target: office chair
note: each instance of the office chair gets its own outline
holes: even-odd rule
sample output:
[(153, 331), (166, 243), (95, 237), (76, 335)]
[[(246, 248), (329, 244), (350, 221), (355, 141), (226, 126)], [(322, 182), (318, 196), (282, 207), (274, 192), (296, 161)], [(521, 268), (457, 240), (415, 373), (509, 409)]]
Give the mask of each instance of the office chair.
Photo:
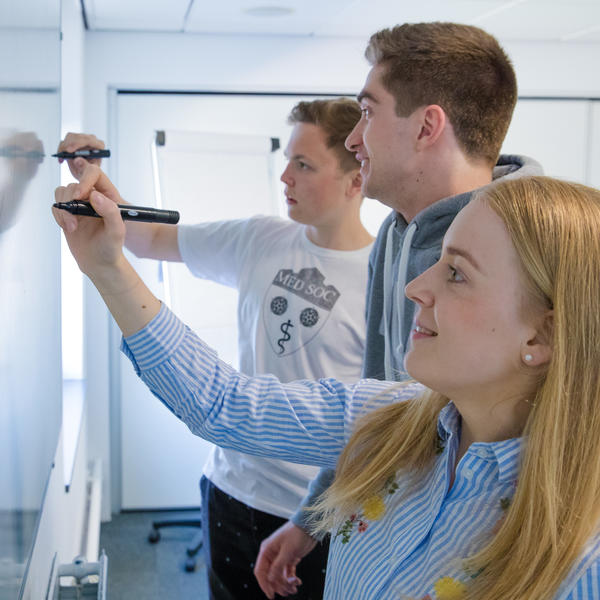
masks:
[(153, 544), (157, 543), (161, 538), (159, 529), (166, 527), (192, 527), (200, 529), (187, 546), (186, 551), (187, 557), (184, 568), (186, 572), (193, 572), (196, 567), (196, 555), (202, 547), (203, 541), (201, 528), (202, 524), (201, 520), (195, 519), (170, 519), (172, 520), (154, 521), (152, 524), (152, 528), (148, 536), (148, 541)]

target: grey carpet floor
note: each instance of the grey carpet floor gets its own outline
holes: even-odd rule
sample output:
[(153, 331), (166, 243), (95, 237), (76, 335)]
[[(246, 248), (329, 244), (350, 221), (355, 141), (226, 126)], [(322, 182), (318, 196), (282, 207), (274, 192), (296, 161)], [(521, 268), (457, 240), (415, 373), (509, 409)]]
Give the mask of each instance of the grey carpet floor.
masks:
[(193, 528), (166, 528), (161, 530), (161, 540), (154, 545), (147, 541), (153, 520), (177, 518), (192, 519), (199, 518), (199, 513), (189, 511), (181, 512), (165, 511), (163, 512), (132, 512), (115, 515), (111, 521), (101, 525), (100, 548), (104, 548), (108, 557), (108, 587), (107, 600), (206, 600), (208, 596), (205, 569), (202, 552), (199, 553), (195, 572), (189, 573), (184, 570), (186, 558), (186, 546), (198, 530)]

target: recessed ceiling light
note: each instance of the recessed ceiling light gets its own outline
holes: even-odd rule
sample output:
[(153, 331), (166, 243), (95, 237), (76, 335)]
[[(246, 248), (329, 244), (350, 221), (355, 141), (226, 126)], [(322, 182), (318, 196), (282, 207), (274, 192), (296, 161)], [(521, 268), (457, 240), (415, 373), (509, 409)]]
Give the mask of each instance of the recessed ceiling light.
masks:
[(293, 13), (294, 9), (289, 7), (275, 6), (258, 6), (255, 7), (244, 9), (245, 13), (251, 16), (260, 17), (280, 17), (289, 15)]

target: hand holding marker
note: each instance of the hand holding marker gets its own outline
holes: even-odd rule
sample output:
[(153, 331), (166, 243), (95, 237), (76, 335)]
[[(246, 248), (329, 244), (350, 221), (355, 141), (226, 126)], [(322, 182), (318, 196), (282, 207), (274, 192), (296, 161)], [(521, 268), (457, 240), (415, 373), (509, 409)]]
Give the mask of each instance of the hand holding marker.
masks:
[[(118, 204), (123, 220), (130, 220), (134, 221), (173, 224), (178, 223), (180, 215), (177, 211), (165, 210), (139, 206)], [(72, 214), (83, 216), (101, 217), (88, 202), (74, 200), (69, 202), (54, 203), (53, 206), (62, 210), (66, 210)], [(110, 157), (110, 150), (106, 149), (82, 149), (72, 152), (61, 152), (51, 155), (60, 159), (73, 159), (77, 158), (94, 159)]]
[[(155, 208), (118, 204), (121, 214), (123, 220), (159, 223), (174, 224), (178, 223), (180, 215), (177, 211), (156, 209)], [(74, 201), (54, 203), (53, 206), (59, 209), (68, 211), (72, 214), (84, 216), (101, 217), (93, 208), (90, 203), (84, 201), (72, 200)]]

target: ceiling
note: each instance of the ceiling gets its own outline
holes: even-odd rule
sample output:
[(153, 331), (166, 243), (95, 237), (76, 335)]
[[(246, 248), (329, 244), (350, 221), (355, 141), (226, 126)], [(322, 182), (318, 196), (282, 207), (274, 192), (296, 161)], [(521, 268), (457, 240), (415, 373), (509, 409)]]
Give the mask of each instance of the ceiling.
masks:
[(147, 31), (193, 33), (322, 36), (351, 36), (366, 37), (377, 30), (397, 23), (439, 20), (474, 24), (482, 27), (502, 40), (571, 41), (600, 42), (600, 0), (333, 0), (222, 0), (216, 3), (204, 0), (81, 0), (88, 29), (95, 31)]

